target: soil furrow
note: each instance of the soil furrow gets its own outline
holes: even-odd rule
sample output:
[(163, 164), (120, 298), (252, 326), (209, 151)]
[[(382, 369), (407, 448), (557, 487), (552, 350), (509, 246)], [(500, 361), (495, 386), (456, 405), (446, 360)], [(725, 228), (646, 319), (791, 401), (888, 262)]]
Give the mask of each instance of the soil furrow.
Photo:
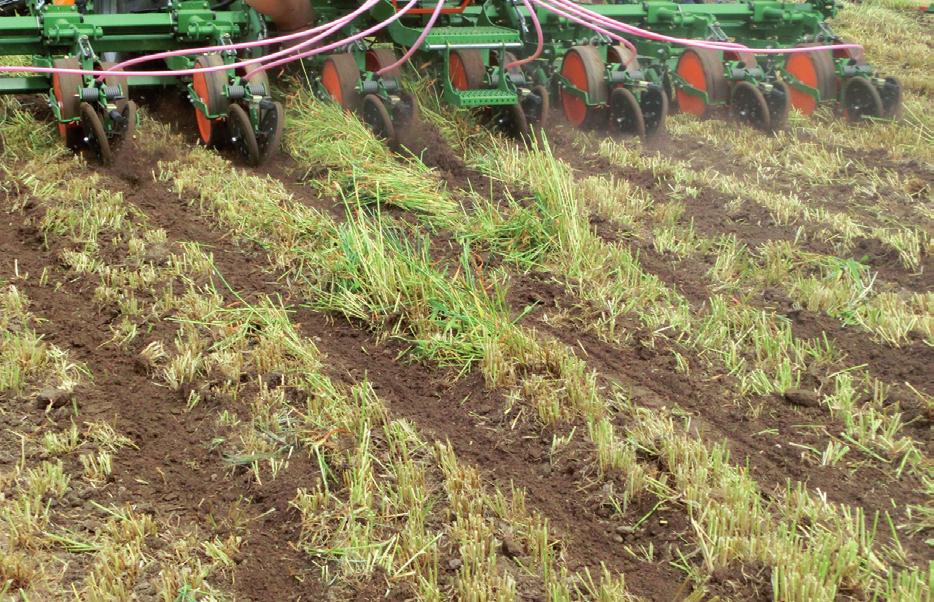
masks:
[[(303, 458), (295, 457), (277, 480), (260, 486), (243, 469), (232, 470), (210, 447), (211, 440), (224, 433), (217, 423), (217, 408), (203, 403), (187, 412), (181, 395), (151, 381), (135, 356), (145, 343), (139, 341), (124, 352), (112, 342), (109, 327), (117, 314), (92, 303), (97, 281), (74, 279), (59, 267), (58, 253), (68, 246), (54, 240), (46, 250), (42, 237), (32, 225), (18, 226), (6, 215), (0, 230), (0, 255), (17, 261), (20, 269), (36, 276), (23, 284), (38, 313), (49, 320), (42, 330), (47, 340), (71, 352), (89, 367), (95, 378), (92, 386), (78, 394), (82, 417), (115, 419), (116, 428), (131, 438), (136, 447), (123, 449), (114, 465), (113, 482), (108, 487), (115, 502), (127, 503), (172, 523), (180, 521), (221, 536), (228, 535), (227, 519), (240, 513), (252, 522), (237, 559), (237, 571), (224, 586), (251, 600), (296, 599), (323, 591), (316, 581), (317, 570), (303, 554), (281, 543), (288, 540), (281, 535), (297, 533), (288, 504), (298, 484), (311, 487), (318, 475)], [(174, 327), (162, 321), (147, 335), (146, 340), (171, 340)], [(61, 281), (61, 287), (40, 286), (37, 277), (46, 266), (50, 268), (50, 282)], [(37, 222), (42, 208), (31, 209), (30, 222)], [(243, 262), (226, 267), (251, 271), (250, 264)], [(263, 285), (255, 281), (254, 290), (261, 290)]]
[[(500, 489), (507, 489), (511, 483), (528, 491), (528, 506), (549, 518), (556, 536), (563, 541), (569, 568), (598, 570), (602, 563), (612, 570), (626, 573), (628, 586), (633, 592), (658, 600), (668, 600), (684, 578), (673, 567), (634, 560), (623, 551), (616, 528), (621, 522), (610, 519), (609, 509), (582, 502), (586, 472), (579, 458), (569, 458), (558, 467), (551, 467), (548, 451), (552, 440), (527, 426), (513, 433), (500, 417), (506, 401), (500, 392), (487, 390), (478, 372), (457, 380), (454, 375), (422, 363), (407, 364), (399, 359), (406, 353), (403, 344), (394, 341), (381, 343), (365, 329), (315, 311), (299, 308), (291, 317), (303, 335), (314, 338), (317, 347), (327, 357), (325, 372), (343, 383), (355, 383), (365, 376), (395, 415), (409, 419), (427, 435), (450, 442), (459, 458), (480, 468)], [(153, 158), (137, 158), (139, 169), (128, 173), (126, 164), (115, 173), (125, 181), (113, 186), (124, 193), (126, 200), (142, 209), (156, 226), (164, 228), (171, 237), (203, 243), (212, 251), (215, 263), (233, 289), (246, 293), (258, 290), (280, 293), (288, 306), (301, 302), (284, 289), (264, 281), (274, 280), (262, 266), (266, 259), (229, 241), (188, 205), (155, 183), (143, 168), (154, 164)], [(626, 543), (634, 547), (651, 542), (659, 551), (675, 544), (684, 528), (683, 515), (672, 512), (668, 524), (682, 527), (631, 536)], [(343, 208), (338, 202), (314, 197), (307, 189), (295, 198), (320, 209), (326, 203)], [(295, 169), (278, 168), (257, 170), (263, 175), (295, 177)]]

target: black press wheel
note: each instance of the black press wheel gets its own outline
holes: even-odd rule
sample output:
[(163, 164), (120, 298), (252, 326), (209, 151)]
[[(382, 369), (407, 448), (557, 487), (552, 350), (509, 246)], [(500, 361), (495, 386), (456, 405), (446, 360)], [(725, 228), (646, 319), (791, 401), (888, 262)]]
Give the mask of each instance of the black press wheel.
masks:
[(259, 127), (256, 138), (260, 154), (259, 163), (264, 163), (277, 152), (280, 146), (284, 128), (284, 109), (282, 103), (275, 101), (262, 101), (261, 106), (261, 115)]
[(260, 151), (250, 118), (246, 110), (238, 104), (229, 104), (227, 112), (227, 130), (229, 134), (231, 143), (245, 159), (248, 164), (254, 166), (260, 163)]
[(769, 112), (770, 123), (769, 127), (772, 132), (782, 129), (785, 125), (791, 104), (789, 87), (784, 82), (776, 80), (772, 84), (771, 89), (764, 95)]
[(96, 157), (102, 164), (107, 165), (111, 164), (113, 160), (113, 156), (105, 129), (99, 116), (93, 106), (83, 101), (80, 106), (81, 123), (85, 144), (89, 147)]
[(844, 85), (843, 92), (843, 106), (845, 115), (849, 121), (856, 122), (866, 119), (882, 117), (884, 109), (883, 101), (878, 90), (866, 77), (857, 76), (848, 79)]
[(747, 123), (760, 130), (769, 131), (771, 122), (768, 104), (764, 96), (757, 86), (747, 81), (740, 81), (734, 87), (731, 94), (730, 106), (732, 115), (736, 118)]
[(651, 85), (640, 94), (639, 104), (641, 108), (647, 136), (652, 136), (664, 130), (665, 122), (669, 109), (668, 97), (662, 86), (656, 85)]
[(364, 96), (361, 108), (361, 116), (363, 120), (372, 130), (377, 137), (386, 141), (391, 147), (397, 143), (396, 130), (389, 112), (381, 98), (374, 94), (368, 94)]
[(646, 126), (642, 110), (638, 101), (631, 91), (623, 87), (616, 87), (610, 95), (610, 118), (609, 122), (610, 130), (617, 133), (633, 135), (643, 138), (646, 134)]
[(137, 122), (137, 106), (135, 102), (131, 100), (122, 100), (117, 105), (117, 109), (118, 115), (113, 115), (111, 131), (114, 144), (118, 144), (130, 138), (134, 135)]
[(550, 111), (550, 96), (548, 90), (544, 85), (537, 84), (531, 87), (530, 93), (525, 96), (521, 101), (524, 112), (528, 122), (532, 125), (538, 128), (544, 128), (546, 124), (548, 115)]
[(883, 116), (890, 119), (896, 119), (901, 116), (902, 104), (902, 88), (900, 83), (896, 78), (888, 77), (884, 79), (884, 84), (878, 89), (883, 106)]
[(398, 93), (399, 99), (392, 107), (392, 122), (398, 127), (406, 128), (415, 123), (419, 118), (419, 106), (415, 95), (405, 89)]

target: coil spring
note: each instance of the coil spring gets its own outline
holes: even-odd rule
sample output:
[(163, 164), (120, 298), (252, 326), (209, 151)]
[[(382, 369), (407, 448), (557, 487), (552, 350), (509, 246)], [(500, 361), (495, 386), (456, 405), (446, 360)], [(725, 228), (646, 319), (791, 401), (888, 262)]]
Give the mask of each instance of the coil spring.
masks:
[(105, 97), (109, 100), (113, 100), (123, 98), (120, 86), (116, 85), (108, 85), (104, 87), (104, 93)]
[(80, 90), (80, 100), (83, 102), (93, 102), (99, 99), (99, 92), (97, 88), (93, 87), (85, 87)]
[(228, 87), (228, 91), (227, 95), (230, 100), (238, 100), (243, 99), (246, 95), (246, 88), (242, 85), (233, 85)]

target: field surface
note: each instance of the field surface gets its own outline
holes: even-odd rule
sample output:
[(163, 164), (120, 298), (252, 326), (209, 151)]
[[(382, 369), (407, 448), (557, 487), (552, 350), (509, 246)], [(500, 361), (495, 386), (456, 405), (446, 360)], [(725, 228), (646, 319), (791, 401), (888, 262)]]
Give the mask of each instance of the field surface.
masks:
[(281, 88), (289, 119), (281, 156), (261, 169), (197, 146), (189, 107), (172, 99), (144, 99), (140, 131), (109, 168), (63, 149), (40, 99), (0, 97), (0, 598), (14, 600), (683, 600), (930, 600), (934, 581), (934, 475), (931, 464), (934, 411), (934, 109), (933, 18), (893, 0), (868, 0), (845, 8), (834, 24), (839, 32), (865, 44), (868, 58), (906, 85), (902, 120), (853, 126), (825, 111), (809, 119), (793, 113), (786, 130), (771, 137), (725, 120), (672, 116), (665, 135), (645, 143), (569, 129), (555, 113), (540, 140), (527, 146), (488, 133), (469, 114), (440, 108), (429, 81), (412, 81), (421, 101), (421, 121), (408, 135), (408, 151), (392, 152), (356, 120), (285, 81)]

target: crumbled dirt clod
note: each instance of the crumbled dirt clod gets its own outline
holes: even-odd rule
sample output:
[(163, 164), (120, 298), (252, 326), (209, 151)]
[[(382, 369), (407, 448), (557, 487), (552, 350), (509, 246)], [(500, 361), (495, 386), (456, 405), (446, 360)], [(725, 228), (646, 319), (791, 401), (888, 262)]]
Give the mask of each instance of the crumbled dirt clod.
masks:
[(64, 389), (50, 388), (44, 388), (36, 396), (36, 406), (38, 409), (57, 408), (64, 406), (72, 399), (72, 392)]
[(802, 407), (818, 407), (820, 404), (820, 397), (816, 392), (803, 389), (790, 389), (784, 393), (785, 400), (790, 404)]
[(522, 545), (513, 538), (509, 536), (504, 536), (501, 548), (504, 555), (510, 558), (514, 558), (519, 557), (525, 554), (525, 551)]

